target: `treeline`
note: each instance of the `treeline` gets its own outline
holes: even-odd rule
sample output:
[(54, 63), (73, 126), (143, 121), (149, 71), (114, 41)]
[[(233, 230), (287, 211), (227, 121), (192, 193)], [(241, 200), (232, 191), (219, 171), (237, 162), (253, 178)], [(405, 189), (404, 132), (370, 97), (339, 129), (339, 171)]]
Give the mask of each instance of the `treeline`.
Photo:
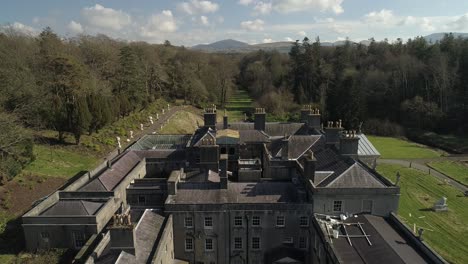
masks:
[[(115, 40), (102, 35), (94, 36), (81, 36), (69, 39), (62, 39), (50, 29), (46, 29), (36, 37), (27, 36), (14, 31), (5, 31), (0, 34), (0, 117), (0, 174), (10, 177), (18, 172), (22, 167), (33, 159), (31, 129), (51, 129), (58, 132), (58, 140), (63, 141), (66, 134), (72, 135), (78, 145), (83, 134), (90, 134), (97, 131), (106, 125), (134, 111), (139, 111), (158, 98), (162, 98), (170, 102), (179, 99), (186, 103), (202, 106), (209, 103), (224, 104), (234, 86), (234, 78), (237, 73), (236, 58), (224, 55), (208, 54), (191, 51), (182, 47), (173, 47), (168, 40), (162, 45), (153, 45), (141, 42), (127, 42)], [(20, 135), (16, 141), (2, 135)]]
[(400, 40), (394, 43), (372, 41), (369, 46), (346, 41), (343, 46), (331, 47), (321, 46), (318, 37), (313, 43), (306, 37), (302, 42), (296, 41), (288, 54), (261, 51), (247, 55), (240, 61), (239, 84), (248, 89), (253, 96), (271, 112), (282, 115), (292, 109), (297, 109), (301, 104), (312, 103), (321, 109), (325, 119), (335, 120), (342, 119), (347, 127), (358, 128), (361, 123), (373, 132), (383, 134), (397, 134), (402, 133), (401, 127), (435, 131), (443, 133), (468, 133), (468, 40), (455, 37), (451, 34), (446, 36), (440, 42), (433, 44), (420, 37), (411, 39), (404, 43)]

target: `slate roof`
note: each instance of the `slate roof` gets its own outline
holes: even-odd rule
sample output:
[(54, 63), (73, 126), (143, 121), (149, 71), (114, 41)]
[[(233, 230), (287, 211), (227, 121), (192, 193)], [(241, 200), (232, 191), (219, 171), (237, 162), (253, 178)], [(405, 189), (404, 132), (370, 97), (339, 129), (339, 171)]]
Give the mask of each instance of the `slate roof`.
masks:
[(239, 131), (240, 137), (240, 142), (238, 142), (242, 144), (249, 143), (264, 143), (269, 142), (268, 135), (267, 136), (264, 132), (257, 130), (252, 130), (254, 129), (250, 130), (241, 130)]
[(137, 153), (133, 151), (128, 152), (123, 154), (117, 161), (112, 164), (112, 168), (106, 170), (100, 175), (89, 183), (80, 189), (80, 191), (112, 191), (142, 159)]
[(326, 181), (322, 181), (319, 185), (319, 187), (340, 188), (383, 188), (387, 186), (378, 179), (371, 173), (359, 163), (355, 163), (349, 167), (346, 171), (339, 175), (335, 177), (328, 177)]
[(136, 226), (135, 233), (136, 240), (135, 243), (136, 256), (128, 253), (124, 251), (121, 252), (118, 258), (115, 263), (117, 264), (142, 263), (151, 263), (152, 253), (153, 249), (159, 245), (158, 236), (163, 230), (165, 226), (165, 217), (161, 215), (154, 210), (146, 209)]
[(215, 131), (207, 127), (202, 127), (198, 129), (197, 129), (193, 135), (187, 145), (192, 147), (195, 146), (199, 146), (201, 143), (201, 139), (202, 139), (206, 136), (210, 136), (211, 138), (215, 140), (216, 138), (216, 136)]
[[(307, 130), (303, 123), (270, 122), (266, 122), (265, 127), (265, 133), (270, 136), (275, 136), (294, 135), (303, 135), (307, 134)], [(241, 131), (242, 130), (254, 130), (254, 122), (236, 122), (234, 123), (229, 123), (227, 128)], [(222, 129), (222, 124), (217, 124), (217, 129)]]
[(176, 195), (169, 196), (167, 203), (172, 204), (214, 204), (233, 203), (231, 204), (242, 203), (252, 204), (261, 203), (296, 203), (301, 202), (298, 196), (297, 188), (292, 182), (252, 182), (248, 183), (236, 182), (228, 182), (228, 189), (185, 189), (181, 186), (178, 190)]
[[(368, 241), (363, 237), (350, 238), (352, 245), (348, 242), (346, 236), (341, 236), (337, 239), (333, 238), (330, 244), (341, 263), (372, 263), (387, 264), (410, 263), (429, 263), (423, 258), (421, 253), (411, 246), (409, 241), (398, 233), (384, 218), (378, 216), (366, 215), (359, 215), (356, 217), (351, 217), (344, 221), (344, 223), (361, 223), (362, 228), (368, 236), (372, 245), (369, 245)], [(364, 235), (358, 225), (346, 225), (346, 232), (350, 235)], [(340, 235), (345, 235), (344, 228), (339, 229)], [(323, 228), (323, 224), (321, 224), (322, 228), (322, 232), (326, 234), (326, 232)]]
[[(293, 135), (289, 137), (288, 148), (288, 155), (289, 159), (298, 159), (310, 149), (313, 145), (319, 141), (322, 136), (320, 135), (311, 135), (307, 136), (303, 135)], [(270, 146), (270, 151), (273, 157), (281, 157), (282, 147), (282, 141), (284, 137), (274, 140)]]
[(60, 200), (40, 214), (44, 216), (87, 216), (94, 215), (105, 202), (94, 202), (83, 200)]

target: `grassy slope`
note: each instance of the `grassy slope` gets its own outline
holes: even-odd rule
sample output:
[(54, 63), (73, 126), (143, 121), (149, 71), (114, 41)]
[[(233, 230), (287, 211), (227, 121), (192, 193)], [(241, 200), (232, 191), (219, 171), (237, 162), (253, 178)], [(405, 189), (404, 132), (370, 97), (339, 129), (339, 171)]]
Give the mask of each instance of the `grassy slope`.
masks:
[[(429, 243), (439, 254), (447, 260), (453, 263), (465, 263), (468, 259), (468, 238), (468, 226), (466, 222), (468, 215), (467, 198), (463, 196), (461, 192), (448, 185), (443, 184), (433, 177), (415, 170), (394, 165), (381, 164), (376, 168), (379, 172), (393, 181), (395, 181), (397, 170), (401, 175), (401, 194), (399, 210), (399, 217), (411, 227), (415, 224), (426, 229), (424, 235), (425, 241)], [(437, 213), (430, 210), (434, 202), (443, 196), (447, 197), (447, 201), (449, 208), (449, 212), (441, 212)]]
[(200, 115), (198, 115), (192, 112), (184, 111), (179, 111), (171, 118), (167, 125), (164, 126), (160, 133), (163, 134), (191, 134), (197, 129), (198, 125), (203, 125), (203, 120)]
[(439, 161), (437, 162), (433, 162), (429, 163), (430, 166), (443, 173), (449, 176), (466, 185), (468, 185), (468, 166), (464, 165), (463, 164), (459, 162), (449, 161)]
[(87, 153), (72, 152), (64, 147), (56, 147), (44, 145), (35, 145), (34, 152), (36, 159), (23, 170), (24, 173), (34, 174), (42, 176), (64, 177), (69, 178), (81, 171), (88, 170), (94, 167), (97, 163), (97, 157)]
[(229, 119), (229, 122), (243, 121), (244, 119), (244, 111), (252, 111), (252, 100), (249, 96), (247, 92), (243, 90), (238, 90), (230, 99), (227, 104), (226, 107)]
[(377, 149), (381, 154), (381, 158), (386, 159), (400, 159), (423, 158), (433, 158), (438, 157), (442, 154), (425, 146), (408, 141), (400, 139), (388, 137), (367, 136), (372, 143)]

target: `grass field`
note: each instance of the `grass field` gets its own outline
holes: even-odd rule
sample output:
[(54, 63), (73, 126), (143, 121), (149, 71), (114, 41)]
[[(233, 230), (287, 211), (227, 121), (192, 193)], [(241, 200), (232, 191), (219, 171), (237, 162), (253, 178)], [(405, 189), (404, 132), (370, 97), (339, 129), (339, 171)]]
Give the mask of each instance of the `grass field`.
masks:
[[(412, 228), (414, 224), (425, 229), (424, 236), (425, 241), (443, 257), (451, 263), (467, 263), (468, 257), (468, 238), (468, 226), (466, 222), (468, 218), (468, 199), (463, 196), (461, 192), (448, 185), (443, 184), (433, 177), (413, 169), (403, 167), (396, 165), (391, 165), (381, 164), (376, 168), (380, 173), (395, 182), (397, 172), (399, 171), (401, 175), (401, 195), (398, 216)], [(447, 197), (447, 203), (450, 211), (437, 213), (430, 210), (434, 202), (440, 199), (443, 196)]]
[(227, 112), (229, 118), (229, 122), (243, 121), (244, 119), (244, 112), (247, 111), (252, 111), (252, 100), (246, 91), (242, 90), (239, 90), (231, 97), (226, 106)]
[(92, 169), (97, 163), (98, 158), (90, 154), (74, 152), (63, 147), (42, 145), (34, 145), (34, 152), (36, 159), (25, 168), (22, 172), (43, 176), (64, 177), (69, 178), (81, 171)]
[(401, 159), (424, 158), (433, 158), (440, 157), (442, 153), (435, 150), (429, 148), (423, 145), (400, 139), (388, 137), (367, 136), (372, 143), (377, 149), (381, 154), (381, 158), (386, 159)]
[(468, 185), (468, 166), (461, 163), (462, 162), (446, 161), (440, 161), (436, 162), (433, 162), (429, 163), (430, 166), (439, 171), (460, 182), (466, 185)]
[(179, 111), (171, 118), (167, 125), (164, 126), (160, 133), (163, 134), (191, 134), (197, 129), (198, 125), (203, 125), (203, 120), (201, 116), (195, 113), (186, 111)]

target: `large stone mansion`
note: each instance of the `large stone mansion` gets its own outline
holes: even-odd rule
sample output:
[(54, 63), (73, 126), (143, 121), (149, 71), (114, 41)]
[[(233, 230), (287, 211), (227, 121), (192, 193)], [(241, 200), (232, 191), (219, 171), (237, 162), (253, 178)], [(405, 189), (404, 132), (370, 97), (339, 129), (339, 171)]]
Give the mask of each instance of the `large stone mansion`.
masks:
[(26, 245), (29, 250), (53, 248), (72, 248), (78, 251), (74, 261), (80, 263), (294, 263), (442, 263), (445, 262), (396, 217), (400, 194), (400, 188), (373, 170), (380, 154), (361, 131), (344, 130), (341, 121), (330, 121), (323, 124), (319, 111), (307, 106), (301, 111), (301, 122), (293, 123), (266, 122), (265, 109), (255, 108), (254, 122), (230, 123), (225, 115), (222, 123), (217, 123), (217, 112), (215, 108), (205, 109), (203, 126), (191, 135), (145, 135), (114, 158), (93, 171), (74, 178), (61, 188), (40, 201), (22, 217)]

